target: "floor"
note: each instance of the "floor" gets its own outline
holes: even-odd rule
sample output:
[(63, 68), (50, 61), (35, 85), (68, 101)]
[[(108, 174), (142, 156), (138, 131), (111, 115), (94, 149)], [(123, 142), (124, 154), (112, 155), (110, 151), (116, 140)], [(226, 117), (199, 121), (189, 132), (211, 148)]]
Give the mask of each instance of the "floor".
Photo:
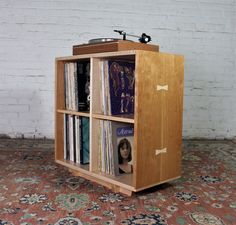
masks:
[(49, 225), (106, 224), (130, 224), (185, 225), (193, 224), (204, 225), (217, 225), (236, 224), (236, 142), (226, 141), (186, 140), (183, 144), (182, 177), (175, 181), (148, 189), (129, 197), (113, 192), (102, 186), (79, 177), (75, 177), (65, 168), (54, 163), (54, 141), (45, 139), (40, 140), (34, 139), (0, 139), (0, 225), (33, 225), (38, 224)]

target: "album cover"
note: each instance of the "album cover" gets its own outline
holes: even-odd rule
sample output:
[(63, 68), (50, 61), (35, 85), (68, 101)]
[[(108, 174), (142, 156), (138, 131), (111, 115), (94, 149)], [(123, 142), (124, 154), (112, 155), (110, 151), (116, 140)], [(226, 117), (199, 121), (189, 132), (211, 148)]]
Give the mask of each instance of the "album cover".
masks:
[(113, 61), (109, 60), (108, 63), (109, 85), (110, 107), (110, 113), (111, 115), (128, 114), (133, 114), (134, 112), (134, 93), (135, 84), (134, 86), (135, 76), (135, 65), (133, 62), (123, 61)]
[(127, 125), (123, 123), (113, 122), (112, 123), (112, 131), (113, 139), (112, 141), (113, 145), (114, 157), (115, 171), (115, 175), (126, 173), (132, 173), (133, 171), (132, 159), (133, 151), (134, 127), (131, 125)]

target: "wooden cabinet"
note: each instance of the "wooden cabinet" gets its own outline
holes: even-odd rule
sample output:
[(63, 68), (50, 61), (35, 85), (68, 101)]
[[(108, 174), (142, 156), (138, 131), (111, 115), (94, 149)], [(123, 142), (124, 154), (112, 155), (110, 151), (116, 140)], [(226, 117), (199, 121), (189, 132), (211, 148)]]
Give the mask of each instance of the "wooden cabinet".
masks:
[[(120, 192), (130, 195), (135, 192), (166, 182), (176, 179), (181, 176), (181, 155), (182, 133), (183, 90), (184, 61), (183, 56), (140, 50), (129, 50), (131, 51), (108, 52), (56, 58), (56, 91), (55, 95), (56, 99), (55, 124), (55, 158), (56, 162), (66, 167), (74, 174), (96, 182), (110, 188), (116, 192)], [(126, 59), (135, 63), (135, 97), (134, 114), (127, 116), (107, 116), (102, 113), (101, 104), (101, 74), (99, 66), (99, 62), (105, 59), (113, 59), (117, 60)], [(133, 173), (114, 176), (99, 172), (98, 152), (99, 140), (101, 136), (98, 129), (100, 120), (117, 121), (126, 124), (132, 124), (134, 128), (133, 169)], [(75, 62), (82, 59), (90, 60), (90, 110), (87, 112), (78, 112), (66, 110), (65, 103), (64, 64), (68, 62)], [(64, 159), (64, 114), (89, 117), (90, 121), (90, 163), (86, 165), (79, 164)]]

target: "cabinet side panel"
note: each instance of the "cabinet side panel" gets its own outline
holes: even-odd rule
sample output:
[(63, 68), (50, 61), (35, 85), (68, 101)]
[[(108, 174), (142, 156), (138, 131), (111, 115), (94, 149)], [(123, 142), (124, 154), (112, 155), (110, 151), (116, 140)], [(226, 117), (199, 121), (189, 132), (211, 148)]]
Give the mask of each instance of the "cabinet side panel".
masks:
[(163, 116), (162, 118), (163, 122), (164, 146), (166, 149), (166, 153), (161, 155), (161, 181), (168, 180), (177, 177), (181, 175), (181, 160), (182, 138), (182, 122), (183, 100), (183, 84), (184, 64), (182, 56), (170, 55), (166, 55), (165, 66), (165, 76), (168, 87), (163, 103)]
[(65, 62), (56, 60), (55, 65), (56, 66), (55, 71), (55, 119), (55, 158), (58, 159), (63, 159), (64, 155), (64, 124), (63, 114), (57, 113), (58, 108), (59, 109), (64, 109), (65, 105), (64, 85), (64, 63)]
[(135, 186), (137, 189), (157, 183), (160, 181), (160, 163), (161, 157), (160, 155), (156, 156), (155, 153), (157, 148), (162, 148), (162, 139), (161, 132), (162, 126), (161, 121), (162, 111), (161, 113), (162, 105), (162, 93), (156, 91), (157, 84), (164, 85), (162, 75), (163, 65), (162, 67), (163, 61), (159, 54), (145, 51), (138, 51), (136, 56), (135, 87), (135, 136), (134, 144), (135, 152), (134, 169), (135, 179)]

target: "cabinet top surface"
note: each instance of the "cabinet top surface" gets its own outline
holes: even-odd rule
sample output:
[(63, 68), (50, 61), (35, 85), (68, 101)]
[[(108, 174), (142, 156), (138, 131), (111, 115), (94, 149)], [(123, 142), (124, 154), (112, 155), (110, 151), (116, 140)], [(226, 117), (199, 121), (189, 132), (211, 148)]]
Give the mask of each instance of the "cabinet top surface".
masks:
[(151, 54), (166, 54), (170, 55), (181, 56), (181, 55), (172, 54), (168, 53), (158, 52), (151, 51), (139, 50), (128, 50), (126, 51), (120, 51), (112, 52), (94, 53), (90, 54), (76, 55), (70, 56), (56, 57), (56, 60), (62, 61), (65, 60), (69, 60), (84, 59), (95, 58), (112, 57), (130, 55), (136, 55), (138, 53), (145, 52)]
[(127, 51), (121, 51), (111, 52), (95, 53), (90, 54), (76, 55), (71, 56), (57, 57), (56, 60), (67, 60), (72, 59), (70, 60), (77, 59), (84, 59), (88, 58), (105, 57), (115, 56), (130, 55), (134, 55), (138, 52), (136, 51), (141, 51), (139, 50), (129, 50)]

